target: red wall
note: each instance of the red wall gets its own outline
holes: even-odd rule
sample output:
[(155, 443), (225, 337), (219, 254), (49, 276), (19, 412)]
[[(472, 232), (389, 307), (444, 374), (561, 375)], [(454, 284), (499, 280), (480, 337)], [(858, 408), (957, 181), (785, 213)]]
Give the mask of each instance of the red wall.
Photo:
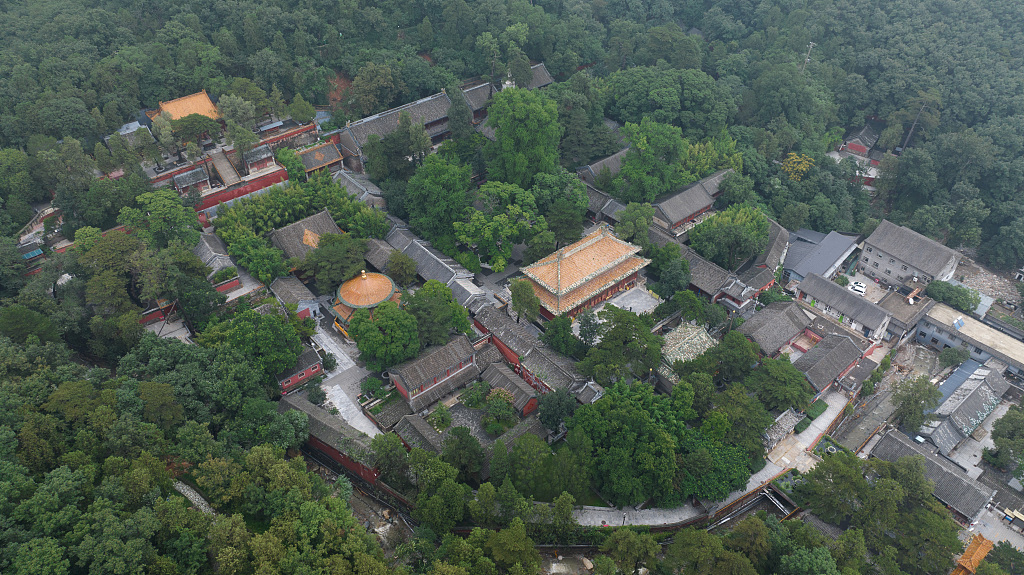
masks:
[(846, 149), (852, 153), (864, 156), (868, 151), (865, 146), (859, 144), (851, 143), (846, 145)]
[(280, 381), (282, 393), (287, 393), (311, 377), (320, 373), (321, 373), (321, 364), (318, 363), (302, 371), (288, 379), (281, 382)]
[(236, 187), (229, 188), (203, 197), (199, 205), (195, 208), (197, 211), (204, 210), (217, 205), (222, 202), (228, 201), (242, 197), (275, 184), (288, 180), (287, 172), (283, 167), (275, 171), (244, 183)]
[(524, 417), (528, 416), (536, 410), (538, 406), (538, 402), (537, 398), (531, 398), (526, 405), (523, 410), (523, 415)]
[(237, 277), (222, 283), (215, 286), (215, 290), (221, 293), (231, 291), (240, 286), (240, 279)]
[(204, 165), (212, 161), (211, 159), (207, 158), (195, 163), (176, 169), (166, 171), (156, 176), (150, 180), (153, 185), (156, 186), (168, 184), (171, 179), (175, 175), (190, 171), (196, 167)]
[(364, 480), (371, 484), (375, 484), (379, 475), (376, 470), (357, 461), (338, 451), (338, 450), (323, 442), (314, 436), (310, 435), (307, 442), (312, 447), (328, 456), (344, 468), (357, 475)]
[[(628, 284), (635, 281), (637, 276), (636, 271), (634, 273), (577, 306), (565, 314), (570, 317), (573, 317), (585, 309), (589, 308), (609, 299), (620, 291)], [(546, 308), (541, 307), (540, 312), (541, 316), (549, 320), (554, 318), (554, 315), (549, 312)]]
[(143, 314), (139, 319), (139, 323), (145, 325), (157, 321), (162, 320), (166, 317), (162, 310), (158, 308), (144, 312)]
[(272, 157), (268, 157), (250, 164), (249, 163), (249, 168), (250, 172), (260, 170), (265, 168), (274, 164), (274, 161)]
[(306, 132), (311, 131), (316, 129), (316, 124), (312, 122), (308, 125), (299, 127), (266, 139), (262, 139), (259, 145), (268, 144), (272, 144), (285, 139), (293, 137)]

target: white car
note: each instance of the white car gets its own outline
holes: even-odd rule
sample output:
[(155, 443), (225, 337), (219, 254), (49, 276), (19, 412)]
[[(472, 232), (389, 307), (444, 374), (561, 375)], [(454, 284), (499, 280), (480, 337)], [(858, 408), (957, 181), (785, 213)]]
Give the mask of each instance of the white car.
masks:
[(848, 289), (862, 296), (864, 296), (866, 292), (866, 286), (864, 283), (857, 281), (853, 281), (848, 285)]

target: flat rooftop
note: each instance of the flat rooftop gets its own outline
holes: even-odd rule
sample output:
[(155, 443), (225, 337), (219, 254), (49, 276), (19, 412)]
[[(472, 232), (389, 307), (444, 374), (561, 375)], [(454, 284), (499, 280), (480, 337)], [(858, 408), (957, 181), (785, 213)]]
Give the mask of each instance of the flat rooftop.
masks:
[[(925, 316), (933, 322), (955, 332), (962, 338), (977, 346), (982, 348), (994, 356), (1018, 369), (1024, 369), (1024, 343), (1012, 337), (982, 323), (971, 316), (938, 302)], [(953, 328), (953, 324), (958, 319), (962, 320), (963, 324), (959, 330)]]

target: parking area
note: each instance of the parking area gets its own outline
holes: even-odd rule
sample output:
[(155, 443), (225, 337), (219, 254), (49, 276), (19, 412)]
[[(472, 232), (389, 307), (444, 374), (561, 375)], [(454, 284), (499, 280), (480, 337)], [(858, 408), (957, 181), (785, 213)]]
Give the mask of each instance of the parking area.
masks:
[(874, 279), (859, 272), (855, 272), (854, 276), (847, 276), (851, 282), (858, 281), (865, 284), (865, 291), (864, 298), (875, 304), (884, 297), (890, 290), (884, 286), (875, 282)]

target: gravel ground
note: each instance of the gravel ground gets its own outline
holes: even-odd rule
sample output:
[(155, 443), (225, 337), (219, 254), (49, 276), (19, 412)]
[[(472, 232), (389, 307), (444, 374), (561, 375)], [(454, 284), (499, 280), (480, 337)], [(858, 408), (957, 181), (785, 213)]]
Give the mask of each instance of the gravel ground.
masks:
[(1003, 274), (996, 273), (965, 257), (959, 265), (954, 275), (954, 279), (956, 279), (965, 285), (995, 299), (1001, 299), (1005, 301), (1017, 301), (1021, 299), (1016, 287), (1017, 282)]

